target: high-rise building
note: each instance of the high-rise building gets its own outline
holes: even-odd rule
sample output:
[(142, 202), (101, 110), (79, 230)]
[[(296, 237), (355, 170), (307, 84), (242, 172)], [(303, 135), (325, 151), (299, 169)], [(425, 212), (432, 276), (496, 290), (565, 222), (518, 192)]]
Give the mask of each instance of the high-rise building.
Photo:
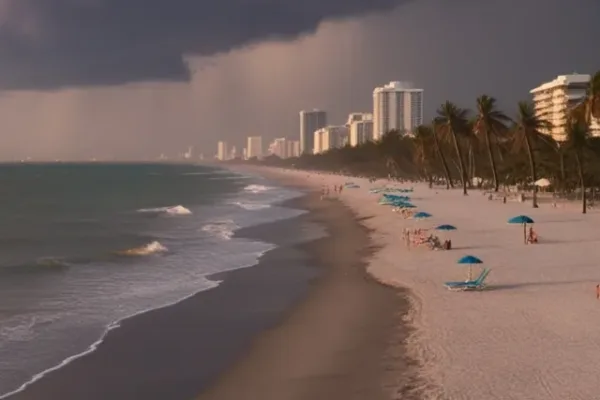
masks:
[(269, 153), (276, 156), (280, 158), (287, 158), (288, 156), (288, 140), (285, 138), (275, 138), (271, 144), (270, 144), (268, 149), (268, 153)]
[(314, 147), (314, 134), (317, 130), (326, 126), (327, 124), (327, 116), (325, 111), (315, 109), (311, 111), (300, 111), (300, 152), (303, 154), (312, 152)]
[[(552, 126), (543, 133), (549, 134), (557, 141), (562, 141), (566, 140), (565, 131), (567, 119), (567, 115), (570, 108), (581, 102), (585, 95), (591, 76), (586, 74), (572, 74), (570, 75), (561, 75), (549, 82), (544, 83), (530, 91), (533, 96), (533, 100), (536, 114), (549, 122)], [(595, 136), (600, 135), (600, 121), (596, 119), (592, 120), (591, 133)]]
[(232, 147), (229, 154), (230, 159), (235, 159), (237, 156), (237, 151), (236, 146), (232, 146)]
[(376, 88), (373, 92), (373, 133), (374, 139), (379, 139), (386, 133), (392, 130), (398, 130), (404, 133), (412, 132), (414, 128), (423, 123), (423, 89), (415, 88), (410, 82), (404, 82), (394, 81), (381, 87)]
[(293, 157), (298, 157), (302, 154), (301, 149), (301, 145), (300, 141), (293, 141)]
[(247, 138), (247, 158), (261, 158), (262, 156), (262, 137), (260, 136), (251, 136)]
[(349, 129), (345, 126), (328, 126), (317, 130), (314, 134), (314, 145), (313, 154), (318, 154), (323, 153), (334, 148), (344, 147), (348, 143)]
[(365, 114), (361, 120), (354, 120), (350, 125), (349, 142), (351, 146), (357, 146), (366, 142), (373, 139), (373, 120), (371, 114)]
[(217, 155), (217, 159), (221, 161), (225, 161), (228, 160), (229, 155), (227, 142), (223, 141), (219, 141), (218, 144)]

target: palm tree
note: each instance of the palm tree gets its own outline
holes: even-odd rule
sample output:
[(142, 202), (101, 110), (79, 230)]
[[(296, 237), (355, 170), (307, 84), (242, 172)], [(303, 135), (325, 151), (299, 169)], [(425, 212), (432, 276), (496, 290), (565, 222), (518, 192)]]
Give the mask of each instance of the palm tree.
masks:
[(589, 150), (590, 146), (589, 142), (590, 132), (587, 124), (585, 120), (579, 120), (570, 116), (567, 122), (566, 137), (567, 135), (566, 145), (566, 149), (574, 154), (577, 168), (580, 186), (582, 194), (582, 212), (584, 215), (587, 211), (586, 188), (584, 176), (585, 170), (584, 162), (585, 160), (585, 153)]
[(432, 122), (432, 135), (436, 152), (440, 159), (444, 172), (446, 180), (446, 185), (447, 189), (454, 188), (454, 184), (453, 184), (449, 169), (444, 152), (443, 152), (439, 141), (438, 132), (439, 128), (434, 119)]
[(456, 151), (463, 189), (463, 194), (467, 196), (467, 181), (466, 170), (461, 148), (459, 144), (458, 135), (465, 134), (468, 129), (468, 110), (464, 109), (458, 107), (450, 101), (446, 101), (437, 111), (438, 116), (435, 120), (436, 125), (439, 125), (445, 133), (451, 135), (454, 145)]
[(481, 95), (477, 100), (477, 115), (475, 123), (475, 132), (484, 137), (493, 178), (494, 187), (494, 191), (498, 193), (499, 187), (499, 183), (497, 169), (492, 147), (492, 136), (496, 136), (502, 133), (506, 130), (506, 123), (510, 122), (510, 118), (496, 108), (496, 99), (486, 95)]
[(430, 127), (424, 125), (420, 125), (415, 129), (414, 136), (414, 148), (413, 159), (415, 163), (424, 174), (429, 183), (429, 187), (432, 188), (433, 184), (433, 175), (430, 166), (430, 164), (432, 157), (431, 151), (433, 147), (432, 139), (433, 133)]
[(516, 146), (520, 148), (524, 144), (529, 158), (531, 178), (534, 184), (533, 189), (532, 204), (533, 208), (538, 208), (537, 197), (537, 187), (535, 183), (537, 179), (536, 165), (534, 149), (534, 145), (543, 139), (543, 131), (549, 128), (550, 124), (540, 115), (536, 115), (532, 102), (522, 101), (518, 103), (518, 114), (515, 123), (515, 132), (517, 136)]

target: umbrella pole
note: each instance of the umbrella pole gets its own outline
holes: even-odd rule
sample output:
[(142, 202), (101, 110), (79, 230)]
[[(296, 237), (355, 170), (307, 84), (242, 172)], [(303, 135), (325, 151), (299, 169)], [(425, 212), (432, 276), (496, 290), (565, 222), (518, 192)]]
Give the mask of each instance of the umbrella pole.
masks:
[(469, 270), (468, 277), (468, 281), (472, 281), (472, 264), (469, 264)]
[(524, 230), (524, 243), (527, 244), (527, 229), (526, 231), (527, 224), (525, 223), (523, 224)]

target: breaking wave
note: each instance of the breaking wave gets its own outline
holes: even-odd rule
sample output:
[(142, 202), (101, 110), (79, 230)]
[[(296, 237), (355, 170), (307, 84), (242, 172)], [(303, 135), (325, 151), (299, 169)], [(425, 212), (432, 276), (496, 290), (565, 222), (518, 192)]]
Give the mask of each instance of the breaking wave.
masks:
[(161, 207), (155, 208), (139, 209), (138, 212), (145, 213), (157, 214), (178, 215), (189, 215), (193, 213), (189, 210), (181, 205), (177, 205), (175, 206)]
[(169, 250), (158, 241), (154, 241), (142, 246), (133, 248), (126, 250), (118, 251), (117, 254), (125, 256), (144, 256), (159, 253), (167, 252)]

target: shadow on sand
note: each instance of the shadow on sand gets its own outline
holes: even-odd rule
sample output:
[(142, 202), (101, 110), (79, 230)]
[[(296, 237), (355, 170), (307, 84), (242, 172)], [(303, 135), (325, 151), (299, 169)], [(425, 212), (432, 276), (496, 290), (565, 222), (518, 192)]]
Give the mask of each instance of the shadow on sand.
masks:
[(508, 290), (539, 286), (540, 287), (547, 287), (567, 285), (582, 284), (589, 284), (594, 287), (598, 282), (589, 280), (579, 280), (577, 281), (548, 282), (532, 282), (509, 284), (499, 284), (501, 285), (493, 284), (489, 285), (485, 287), (485, 291)]

